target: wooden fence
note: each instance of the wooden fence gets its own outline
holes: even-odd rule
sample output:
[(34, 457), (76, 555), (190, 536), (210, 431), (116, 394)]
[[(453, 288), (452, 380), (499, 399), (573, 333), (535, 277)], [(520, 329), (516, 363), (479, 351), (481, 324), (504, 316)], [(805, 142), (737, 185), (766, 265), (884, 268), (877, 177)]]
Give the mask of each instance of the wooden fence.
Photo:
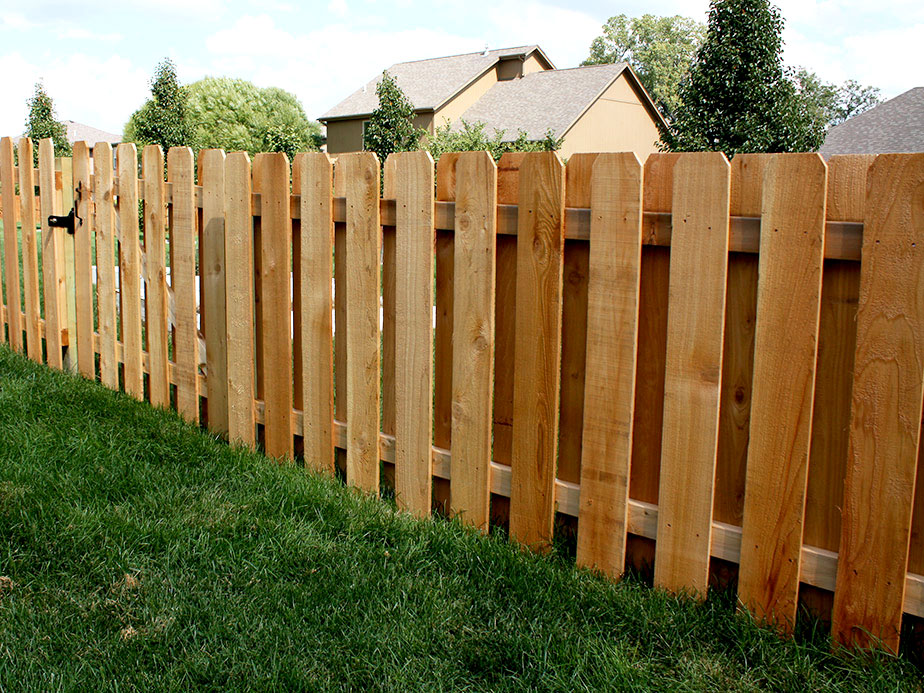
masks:
[[(381, 200), (379, 163), (372, 154), (300, 154), (291, 169), (283, 154), (229, 154), (173, 148), (165, 161), (159, 147), (145, 147), (140, 180), (135, 146), (75, 148), (72, 160), (55, 161), (49, 140), (39, 144), (39, 167), (15, 166), (11, 139), (0, 143), (6, 336), (12, 347), (166, 407), (272, 456), (303, 456), (307, 466), (331, 475), (340, 464), (348, 484), (370, 491), (392, 485), (400, 507), (427, 516), (435, 502), (478, 528), (504, 522), (515, 540), (541, 548), (568, 519), (577, 526), (577, 561), (617, 577), (627, 564), (653, 563), (655, 585), (703, 595), (711, 579), (737, 573), (739, 600), (760, 617), (791, 631), (800, 601), (831, 617), (834, 637), (843, 643), (898, 648), (903, 615), (924, 616), (924, 484), (915, 488), (924, 379), (924, 155), (819, 158), (816, 154), (738, 155), (730, 164), (720, 153), (654, 154), (642, 165), (633, 154), (574, 155), (565, 167), (554, 153), (507, 155), (496, 165), (485, 153), (447, 154), (435, 169), (427, 153), (401, 153), (387, 159)], [(78, 218), (74, 236), (47, 226), (47, 215), (66, 211), (73, 190)], [(18, 161), (32, 161), (32, 142), (22, 140)], [(37, 179), (41, 219), (34, 216)]]

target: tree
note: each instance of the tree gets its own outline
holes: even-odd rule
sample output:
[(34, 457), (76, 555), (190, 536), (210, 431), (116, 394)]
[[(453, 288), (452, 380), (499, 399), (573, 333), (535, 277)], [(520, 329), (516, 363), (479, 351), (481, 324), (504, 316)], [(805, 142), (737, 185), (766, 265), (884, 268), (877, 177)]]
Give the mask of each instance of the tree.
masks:
[(261, 88), (246, 80), (227, 78), (206, 78), (189, 85), (189, 114), (194, 139), (200, 148), (222, 148), (228, 151), (246, 151), (252, 155), (259, 152), (285, 152), (291, 159), (297, 152), (318, 149), (322, 141), (319, 124), (308, 119), (301, 104), (294, 95), (280, 88)]
[(136, 142), (142, 145), (159, 144), (165, 151), (174, 146), (195, 146), (188, 116), (188, 92), (179, 84), (174, 63), (168, 57), (158, 65), (151, 83), (152, 98), (131, 116), (123, 131), (123, 140), (127, 142)]
[(806, 102), (814, 117), (821, 121), (825, 127), (834, 126), (877, 105), (881, 101), (879, 88), (864, 86), (853, 80), (847, 80), (841, 85), (822, 82), (817, 75), (803, 67), (798, 69), (793, 76), (799, 96)]
[(363, 142), (364, 149), (376, 153), (382, 165), (390, 153), (417, 150), (424, 131), (413, 125), (414, 108), (393, 77), (385, 70), (376, 88), (379, 103), (378, 107), (374, 109), (364, 127)]
[(782, 21), (779, 10), (766, 0), (711, 0), (706, 39), (698, 51), (687, 78), (681, 85), (679, 103), (668, 128), (661, 131), (664, 148), (673, 151), (720, 150), (731, 156), (739, 152), (815, 151), (824, 140), (824, 128), (805, 101), (799, 97), (794, 83), (782, 66)]
[(669, 119), (679, 101), (679, 85), (687, 73), (705, 34), (705, 27), (702, 23), (683, 16), (657, 16), (649, 14), (632, 18), (622, 14), (609, 18), (603, 26), (603, 33), (592, 41), (588, 58), (581, 64), (590, 65), (613, 63), (623, 61), (628, 62), (638, 75), (639, 79), (665, 117)]
[(429, 137), (424, 148), (437, 160), (444, 152), (475, 151), (488, 151), (496, 161), (505, 153), (517, 151), (533, 151), (558, 150), (561, 146), (562, 138), (556, 138), (550, 129), (542, 140), (529, 140), (526, 132), (520, 130), (516, 139), (512, 141), (504, 141), (505, 130), (495, 130), (492, 137), (485, 132), (486, 124), (481, 122), (470, 123), (462, 118), (459, 129), (453, 129), (449, 121), (436, 128), (433, 135)]
[[(36, 141), (45, 138), (52, 138), (56, 155), (67, 156), (71, 154), (71, 147), (67, 139), (65, 125), (56, 119), (54, 105), (52, 100), (45, 90), (42, 82), (36, 82), (33, 96), (27, 102), (29, 113), (26, 123), (26, 136)], [(37, 158), (37, 147), (34, 151)]]

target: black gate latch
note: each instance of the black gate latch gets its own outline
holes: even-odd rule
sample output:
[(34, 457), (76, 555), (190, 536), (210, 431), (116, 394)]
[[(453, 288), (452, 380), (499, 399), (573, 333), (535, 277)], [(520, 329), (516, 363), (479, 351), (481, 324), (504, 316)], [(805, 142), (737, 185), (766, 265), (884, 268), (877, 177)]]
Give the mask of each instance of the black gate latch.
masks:
[(75, 222), (77, 218), (73, 207), (66, 216), (60, 216), (50, 215), (48, 218), (48, 226), (53, 227), (66, 229), (68, 233), (72, 235), (75, 234)]

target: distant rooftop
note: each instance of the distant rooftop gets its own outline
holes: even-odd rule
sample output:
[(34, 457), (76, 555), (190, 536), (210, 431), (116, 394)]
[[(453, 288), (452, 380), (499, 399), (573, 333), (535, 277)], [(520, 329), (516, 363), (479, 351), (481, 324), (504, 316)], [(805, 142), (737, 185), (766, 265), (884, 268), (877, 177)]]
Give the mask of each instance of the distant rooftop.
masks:
[(841, 154), (868, 154), (914, 152), (924, 152), (924, 87), (916, 87), (861, 114), (853, 117), (829, 130), (820, 152), (825, 158)]
[(98, 142), (108, 142), (112, 144), (120, 143), (122, 139), (121, 135), (114, 134), (88, 125), (68, 120), (63, 122), (66, 128), (66, 137), (68, 142), (72, 144), (79, 141), (86, 141), (91, 148)]
[[(511, 141), (517, 138), (519, 129), (525, 131), (529, 140), (541, 140), (550, 128), (556, 137), (561, 137), (583, 112), (626, 68), (627, 63), (620, 63), (534, 72), (514, 80), (500, 81), (493, 85), (488, 92), (462, 114), (461, 119), (470, 123), (481, 122), (485, 123), (485, 131), (489, 136), (496, 130), (504, 130), (504, 141)], [(459, 129), (462, 123), (456, 123), (453, 129)]]
[[(434, 110), (443, 104), (501, 59), (530, 55), (535, 51), (541, 52), (537, 44), (399, 63), (386, 69), (417, 110)], [(381, 78), (380, 74), (320, 117), (323, 120), (370, 114), (379, 104), (375, 89)], [(551, 64), (543, 53), (543, 58)]]

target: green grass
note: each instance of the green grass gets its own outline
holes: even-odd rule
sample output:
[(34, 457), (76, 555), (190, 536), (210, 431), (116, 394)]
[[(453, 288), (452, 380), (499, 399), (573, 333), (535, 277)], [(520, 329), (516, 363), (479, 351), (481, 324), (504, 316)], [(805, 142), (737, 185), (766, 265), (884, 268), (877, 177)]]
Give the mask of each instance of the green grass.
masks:
[(824, 635), (807, 633), (789, 642), (735, 614), (730, 596), (718, 593), (702, 605), (653, 590), (630, 578), (616, 585), (553, 556), (540, 557), (446, 521), (416, 521), (378, 500), (352, 492), (331, 481), (226, 445), (167, 414), (86, 381), (42, 368), (0, 346), (0, 690), (543, 690), (921, 690), (922, 678), (908, 661), (879, 655), (861, 659), (830, 654)]

